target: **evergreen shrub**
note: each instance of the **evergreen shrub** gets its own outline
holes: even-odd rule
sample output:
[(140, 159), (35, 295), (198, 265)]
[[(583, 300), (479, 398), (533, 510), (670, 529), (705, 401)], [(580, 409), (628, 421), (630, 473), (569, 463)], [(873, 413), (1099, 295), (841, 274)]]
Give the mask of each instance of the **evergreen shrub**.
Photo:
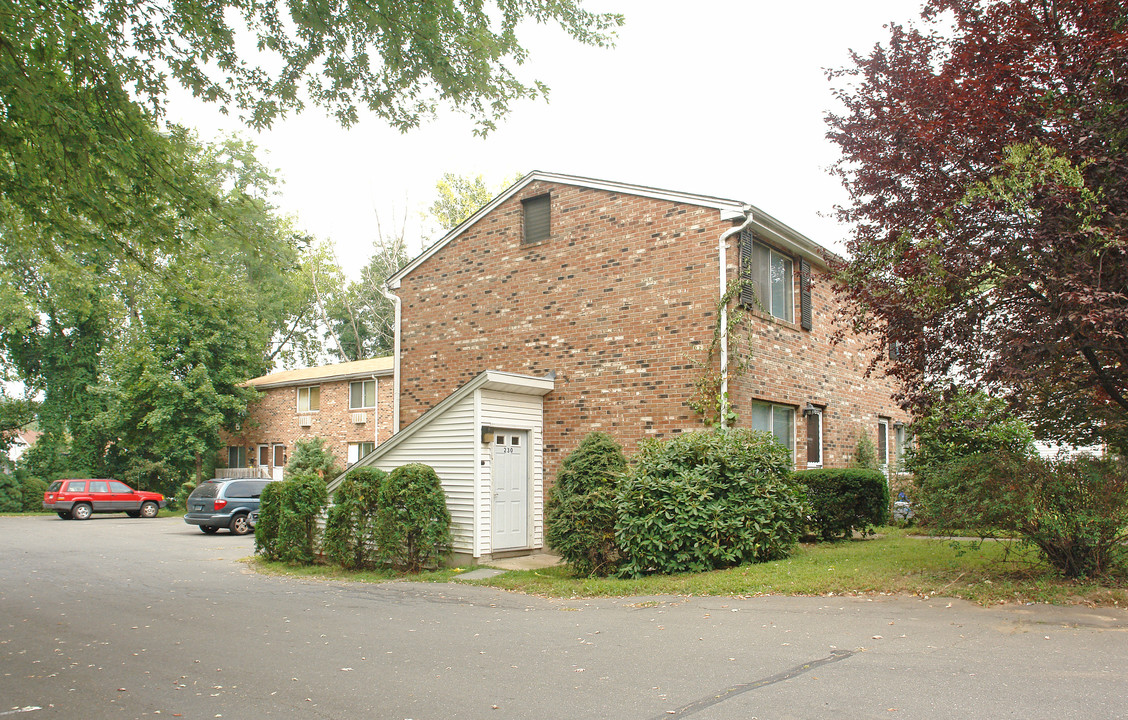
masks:
[(285, 470), (285, 479), (307, 472), (313, 472), (326, 484), (342, 473), (337, 458), (326, 445), (324, 438), (317, 437), (306, 439), (300, 439), (296, 441)]
[(260, 496), (260, 507), (255, 529), (255, 545), (256, 553), (268, 560), (275, 561), (280, 559), (281, 546), (279, 540), (279, 532), (281, 524), (282, 506), (282, 490), (284, 483), (272, 482), (266, 484)]
[(581, 575), (607, 575), (616, 569), (620, 554), (615, 537), (615, 527), (617, 516), (617, 497), (620, 480), (628, 465), (619, 444), (607, 433), (594, 432), (584, 437), (579, 446), (563, 460), (547, 503), (546, 539), (549, 545), (567, 561), (574, 572)]
[(24, 478), (21, 483), (22, 511), (27, 512), (42, 511), (44, 495), (49, 485), (46, 481), (34, 476), (29, 476)]
[(848, 537), (856, 530), (865, 535), (888, 520), (889, 490), (885, 476), (878, 470), (851, 468), (847, 469), (814, 469), (795, 473), (794, 478), (806, 488), (806, 494), (812, 508), (811, 523), (821, 539), (830, 540)]
[(685, 433), (669, 439), (645, 441), (633, 459), (619, 495), (616, 537), (625, 558), (618, 574), (631, 577), (649, 573), (696, 572), (787, 556), (799, 540), (808, 508), (801, 487), (791, 479), (792, 453), (766, 432), (732, 429)]
[(440, 480), (432, 467), (413, 462), (394, 469), (381, 485), (378, 499), (377, 522), (377, 538), (381, 558), (400, 571), (419, 572), (425, 566), (434, 562), (451, 543), (450, 525), (451, 519)]
[[(303, 471), (292, 475), (281, 484), (281, 511), (278, 528), (278, 556), (281, 561), (298, 564), (312, 564), (316, 558), (319, 530), (318, 521), (329, 502), (326, 483), (319, 474), (313, 471)], [(268, 486), (280, 483), (267, 483)]]
[(349, 570), (372, 569), (378, 564), (378, 551), (376, 543), (380, 487), (388, 474), (376, 468), (363, 467), (351, 470), (333, 494), (333, 503), (328, 512), (322, 548), (328, 560)]
[(17, 513), (22, 511), (23, 507), (23, 498), (20, 484), (14, 475), (0, 473), (0, 512), (5, 513)]

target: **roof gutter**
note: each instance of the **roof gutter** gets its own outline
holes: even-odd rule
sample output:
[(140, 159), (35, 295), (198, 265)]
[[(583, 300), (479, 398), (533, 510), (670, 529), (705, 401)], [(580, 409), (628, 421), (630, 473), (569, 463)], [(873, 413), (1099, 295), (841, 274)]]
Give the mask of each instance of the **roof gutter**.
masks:
[[(724, 430), (729, 425), (727, 420), (729, 407), (728, 390), (729, 371), (728, 332), (728, 303), (724, 301), (728, 290), (727, 267), (727, 243), (730, 238), (751, 227), (754, 221), (754, 217), (751, 207), (745, 206), (744, 223), (723, 232), (718, 240), (719, 270), (720, 374), (721, 382), (719, 400), (719, 424)], [(738, 278), (740, 272), (738, 266)]]

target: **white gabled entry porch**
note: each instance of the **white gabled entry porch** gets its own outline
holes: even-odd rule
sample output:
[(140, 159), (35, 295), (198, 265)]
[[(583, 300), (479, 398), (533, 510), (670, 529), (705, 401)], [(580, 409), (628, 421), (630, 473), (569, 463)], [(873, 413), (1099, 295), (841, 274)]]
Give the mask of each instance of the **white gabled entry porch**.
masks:
[[(419, 462), (433, 467), (441, 481), (452, 520), (452, 543), (457, 562), (479, 562), (497, 557), (532, 553), (543, 548), (544, 505), (543, 480), (543, 397), (554, 388), (554, 380), (497, 371), (486, 371), (471, 380), (349, 468), (370, 466), (388, 471), (406, 463)], [(341, 477), (329, 483), (330, 494), (341, 483)]]

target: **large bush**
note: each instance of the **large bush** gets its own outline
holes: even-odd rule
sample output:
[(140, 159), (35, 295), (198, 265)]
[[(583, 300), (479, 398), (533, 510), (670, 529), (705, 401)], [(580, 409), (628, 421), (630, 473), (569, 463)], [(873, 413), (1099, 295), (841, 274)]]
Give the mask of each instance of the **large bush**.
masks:
[(993, 399), (984, 394), (961, 391), (954, 397), (934, 403), (927, 414), (913, 421), (910, 429), (914, 440), (904, 452), (905, 469), (921, 480), (933, 473), (942, 471), (951, 463), (962, 458), (981, 453), (1004, 452), (1008, 454), (1024, 456), (1033, 454), (1033, 437), (1029, 428), (1023, 421), (1013, 418), (1002, 400)]
[(48, 488), (48, 483), (37, 477), (30, 476), (24, 478), (21, 483), (22, 509), (25, 512), (43, 511), (43, 503), (44, 495)]
[(546, 538), (550, 546), (568, 562), (574, 572), (584, 575), (605, 575), (614, 570), (620, 558), (615, 533), (618, 484), (627, 464), (620, 445), (608, 433), (594, 432), (587, 435), (576, 449), (563, 460), (548, 501), (547, 510)]
[(450, 527), (451, 519), (439, 478), (432, 468), (424, 464), (412, 463), (396, 468), (384, 481), (379, 492), (377, 518), (377, 536), (381, 557), (395, 568), (417, 573), (425, 566), (434, 562), (442, 551), (451, 543)]
[(342, 473), (337, 458), (327, 446), (324, 439), (319, 437), (296, 440), (289, 460), (285, 468), (286, 479), (307, 472), (312, 472), (317, 474), (325, 484)]
[(316, 558), (319, 529), (318, 521), (328, 503), (327, 485), (320, 475), (312, 471), (304, 471), (294, 474), (281, 484), (281, 512), (278, 529), (279, 559), (285, 562), (307, 564), (313, 563)]
[(351, 570), (372, 568), (376, 566), (378, 557), (376, 541), (380, 486), (388, 474), (379, 469), (363, 467), (351, 470), (333, 494), (333, 504), (328, 511), (323, 542), (323, 551), (329, 561)]
[(918, 494), (933, 522), (942, 530), (973, 532), (982, 537), (1017, 537), (1037, 550), (1041, 558), (1069, 577), (1096, 576), (1124, 566), (1128, 533), (1128, 463), (1122, 460), (1083, 458), (1052, 460), (1005, 452), (964, 457), (929, 475)]
[(775, 441), (770, 433), (742, 430), (689, 432), (667, 440), (644, 441), (634, 459), (620, 491), (616, 535), (625, 560), (619, 572), (626, 577), (652, 572), (669, 573), (706, 570), (785, 557), (800, 538), (807, 509), (801, 488), (791, 479), (792, 452)]
[(889, 489), (885, 476), (878, 470), (853, 468), (849, 469), (822, 469), (808, 470), (795, 473), (794, 478), (806, 488), (806, 494), (812, 509), (811, 522), (818, 535), (824, 540), (832, 540), (850, 536), (856, 529), (864, 535), (887, 520), (889, 500)]
[(14, 475), (0, 473), (0, 512), (5, 513), (14, 513), (21, 512), (23, 508), (23, 501), (20, 483)]
[(282, 509), (282, 491), (284, 483), (272, 482), (266, 484), (260, 496), (260, 507), (255, 529), (255, 543), (256, 553), (262, 555), (265, 559), (274, 561), (280, 559), (281, 546), (279, 540), (279, 531), (281, 523)]

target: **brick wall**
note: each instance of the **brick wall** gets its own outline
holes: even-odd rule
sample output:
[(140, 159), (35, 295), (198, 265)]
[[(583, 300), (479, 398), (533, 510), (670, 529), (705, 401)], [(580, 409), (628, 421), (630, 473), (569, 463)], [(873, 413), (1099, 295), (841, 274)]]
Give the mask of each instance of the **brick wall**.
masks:
[[(717, 297), (717, 237), (733, 225), (713, 209), (575, 186), (537, 181), (522, 189), (403, 278), (398, 292), (403, 302), (401, 334), (401, 419), (403, 428), (459, 386), (487, 368), (534, 375), (556, 372), (556, 387), (545, 399), (545, 473), (549, 485), (561, 460), (591, 430), (607, 430), (631, 453), (642, 438), (663, 436), (703, 426), (689, 406), (704, 350), (712, 335)], [(842, 424), (830, 414), (847, 410), (836, 394), (862, 387), (856, 363), (837, 356), (857, 350), (829, 348), (828, 329), (819, 317), (813, 334), (764, 322), (751, 369), (733, 398), (739, 403), (769, 391), (779, 402), (806, 403), (813, 388), (827, 394), (827, 430)], [(551, 192), (551, 238), (538, 244), (522, 245), (522, 199)], [(887, 386), (866, 385), (848, 417), (893, 413)], [(835, 459), (841, 461), (846, 435), (833, 437)], [(805, 342), (818, 345), (809, 358), (799, 351)], [(812, 368), (832, 379), (818, 384), (811, 375)], [(728, 255), (736, 272), (735, 237)], [(823, 283), (817, 310), (828, 304)]]
[[(353, 411), (349, 409), (350, 380), (311, 382), (300, 387), (320, 386), (320, 411), (306, 413), (297, 413), (297, 386), (271, 388), (261, 391), (262, 397), (248, 407), (248, 417), (240, 433), (220, 433), (226, 446), (241, 445), (255, 450), (247, 452), (248, 464), (253, 458), (257, 466), (257, 453), (259, 444), (285, 445), (287, 462), (296, 440), (320, 437), (326, 439), (326, 445), (337, 457), (342, 467), (347, 463), (348, 443), (374, 442), (377, 428), (380, 443), (386, 440), (392, 435), (393, 393), (393, 380), (389, 375), (377, 379), (377, 408)], [(362, 424), (353, 423), (351, 415), (355, 412), (365, 412), (366, 422)], [(299, 416), (311, 417), (311, 427), (301, 427), (298, 423)], [(221, 453), (222, 464), (226, 465), (226, 448)]]

